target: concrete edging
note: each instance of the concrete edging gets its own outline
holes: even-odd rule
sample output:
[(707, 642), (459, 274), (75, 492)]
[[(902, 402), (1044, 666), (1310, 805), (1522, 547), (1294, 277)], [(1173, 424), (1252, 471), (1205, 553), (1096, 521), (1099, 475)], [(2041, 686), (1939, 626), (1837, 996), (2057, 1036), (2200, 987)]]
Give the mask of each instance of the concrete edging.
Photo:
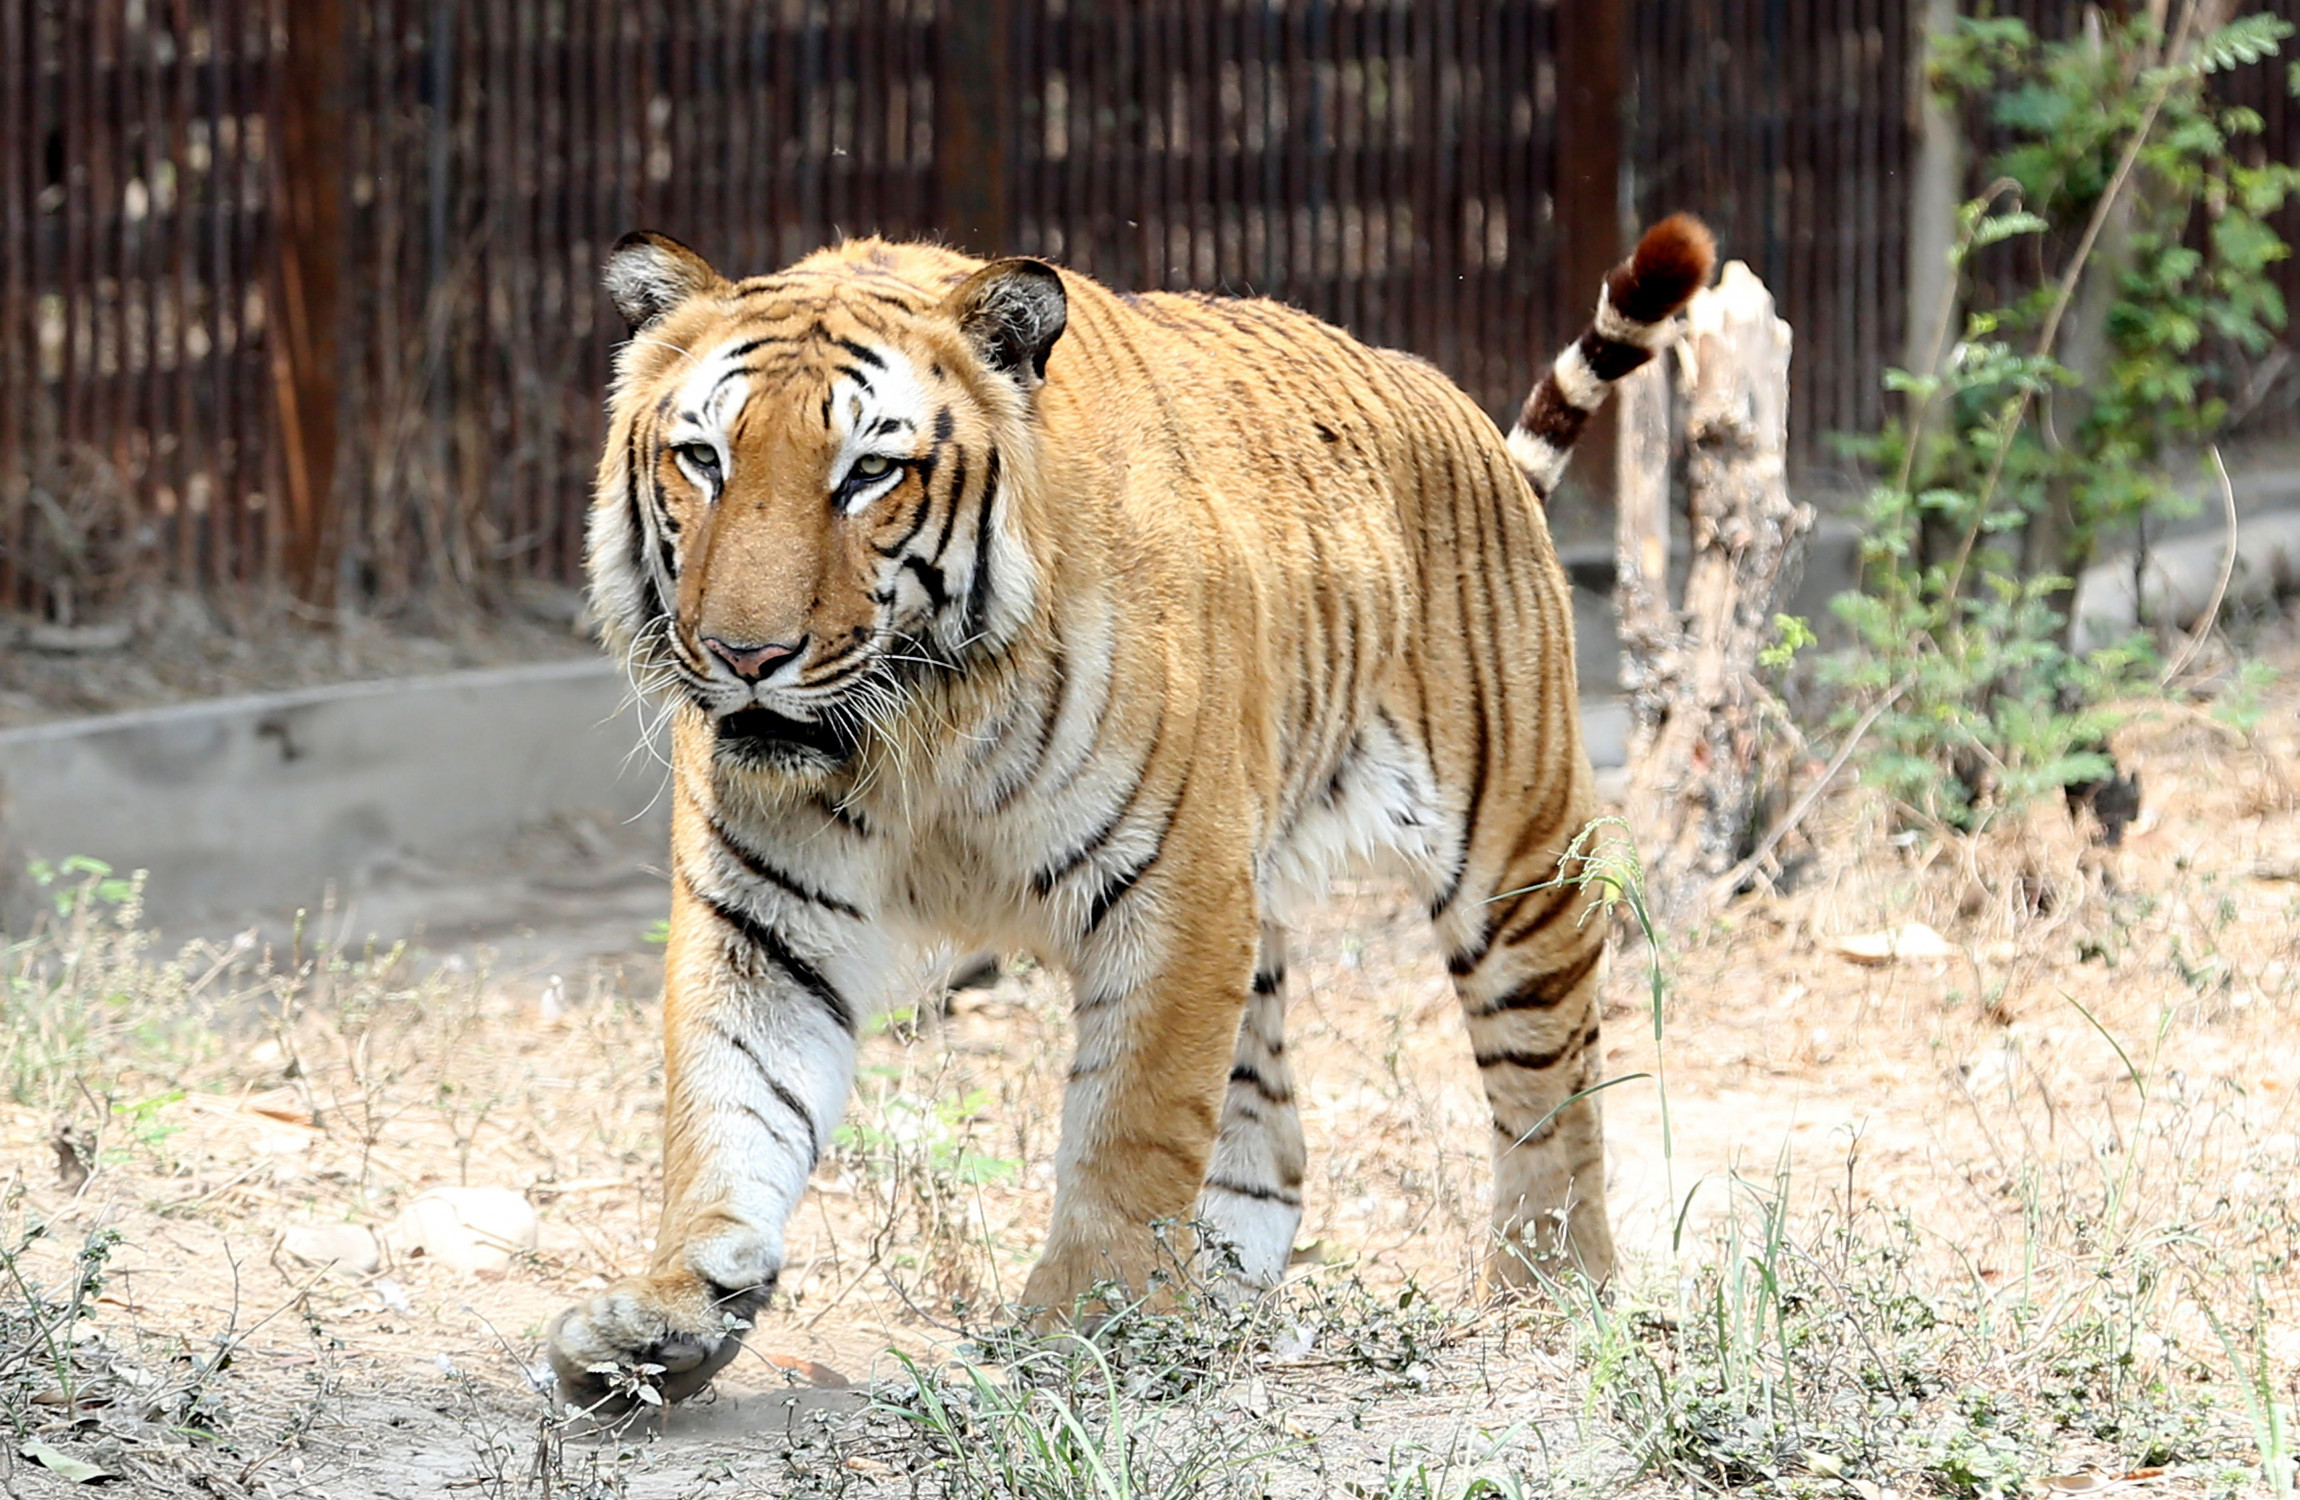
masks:
[(147, 911), (156, 922), (197, 923), (316, 903), (331, 882), (346, 889), (395, 858), (449, 863), (501, 851), (521, 828), (578, 808), (628, 818), (649, 814), (662, 785), (662, 768), (638, 746), (641, 724), (620, 671), (602, 659), (372, 681), (203, 702), (0, 731), (0, 910), (20, 922), (31, 897), (26, 862), (82, 854), (149, 873)]
[[(667, 820), (662, 765), (639, 745), (641, 722), (621, 672), (604, 660), (478, 670), (200, 702), (0, 731), (0, 915), (20, 926), (36, 896), (26, 876), (27, 861), (86, 854), (122, 870), (148, 870), (147, 915), (163, 925), (218, 923), (317, 904), (331, 885), (347, 896), (398, 864), (451, 865), (501, 855), (523, 829), (575, 812), (621, 821)], [(1599, 766), (1620, 764), (1627, 723), (1618, 700), (1591, 696), (1582, 709), (1588, 747)]]

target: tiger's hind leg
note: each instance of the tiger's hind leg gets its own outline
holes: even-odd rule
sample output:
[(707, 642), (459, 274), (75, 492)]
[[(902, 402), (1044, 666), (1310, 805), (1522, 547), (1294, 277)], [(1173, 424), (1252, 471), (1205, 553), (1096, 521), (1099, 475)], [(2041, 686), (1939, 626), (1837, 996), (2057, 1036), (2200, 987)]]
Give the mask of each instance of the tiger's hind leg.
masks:
[(1275, 1285), (1287, 1269), (1302, 1213), (1306, 1154), (1285, 1053), (1284, 1030), (1286, 959), (1283, 933), (1267, 923), (1262, 927), (1251, 997), (1241, 1017), (1234, 1060), (1223, 1103), (1217, 1139), (1198, 1206), (1198, 1217), (1236, 1254), (1241, 1279), (1258, 1290)]
[(1495, 1235), (1487, 1276), (1495, 1286), (1515, 1286), (1576, 1269), (1599, 1282), (1609, 1277), (1616, 1257), (1606, 1207), (1601, 1113), (1598, 1098), (1585, 1093), (1601, 1080), (1600, 1012), (1605, 923), (1593, 916), (1583, 921), (1589, 900), (1579, 889), (1559, 883), (1553, 850), (1546, 858), (1513, 859), (1481, 903), (1462, 893), (1454, 903), (1449, 961), (1493, 1119)]

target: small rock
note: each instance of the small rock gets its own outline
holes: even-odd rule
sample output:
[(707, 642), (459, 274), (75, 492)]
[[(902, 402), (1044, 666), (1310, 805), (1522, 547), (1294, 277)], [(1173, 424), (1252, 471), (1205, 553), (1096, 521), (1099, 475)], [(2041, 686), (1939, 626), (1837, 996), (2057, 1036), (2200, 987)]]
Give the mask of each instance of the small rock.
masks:
[(328, 1225), (297, 1225), (288, 1227), (283, 1234), (282, 1247), (288, 1254), (310, 1265), (329, 1266), (346, 1275), (363, 1276), (372, 1274), (380, 1268), (381, 1252), (376, 1236), (365, 1227), (344, 1224)]
[(427, 1191), (407, 1205), (385, 1235), (397, 1255), (426, 1255), (464, 1273), (498, 1276), (506, 1272), (515, 1256), (536, 1249), (540, 1224), (533, 1208), (519, 1192), (503, 1188), (442, 1187)]

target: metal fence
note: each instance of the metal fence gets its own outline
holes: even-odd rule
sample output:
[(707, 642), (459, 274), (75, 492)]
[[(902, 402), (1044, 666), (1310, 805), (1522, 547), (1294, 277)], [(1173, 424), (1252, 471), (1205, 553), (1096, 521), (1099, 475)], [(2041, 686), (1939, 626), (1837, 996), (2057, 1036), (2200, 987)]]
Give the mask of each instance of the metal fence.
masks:
[[(699, 0), (659, 8), (612, 0), (0, 0), (0, 604), (70, 617), (146, 577), (213, 583), (298, 573), (306, 592), (395, 600), (443, 580), (480, 590), (507, 576), (574, 577), (609, 350), (622, 332), (596, 286), (605, 247), (636, 225), (673, 232), (732, 270), (767, 270), (843, 233), (946, 236), (970, 247), (1046, 254), (1121, 287), (1203, 287), (1276, 296), (1436, 361), (1497, 416), (1511, 410), (1547, 350), (1585, 318), (1597, 271), (1622, 248), (1624, 185), (1639, 217), (1692, 207), (1775, 288), (1797, 333), (1793, 443), (1808, 475), (1831, 462), (1830, 433), (1871, 429), (1882, 415), (1877, 372), (1900, 351), (1915, 43), (1908, 0), (1635, 0), (801, 0)], [(2271, 122), (2264, 150), (2291, 151), (2298, 122), (2266, 69), (2242, 84)]]

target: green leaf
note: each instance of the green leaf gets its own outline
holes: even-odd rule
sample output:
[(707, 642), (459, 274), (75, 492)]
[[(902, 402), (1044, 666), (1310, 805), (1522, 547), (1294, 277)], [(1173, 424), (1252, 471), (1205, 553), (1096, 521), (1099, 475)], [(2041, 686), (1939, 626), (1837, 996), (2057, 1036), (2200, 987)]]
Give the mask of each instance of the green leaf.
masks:
[(1974, 241), (1976, 246), (1991, 245), (2020, 234), (2041, 234), (2049, 228), (2048, 222), (2039, 215), (2024, 210), (1986, 217), (1975, 226)]
[(2294, 24), (2270, 13), (2260, 13), (2236, 19), (2202, 40), (2195, 49), (2195, 65), (2201, 72), (2216, 72), (2261, 61), (2276, 54), (2282, 41), (2294, 34)]

